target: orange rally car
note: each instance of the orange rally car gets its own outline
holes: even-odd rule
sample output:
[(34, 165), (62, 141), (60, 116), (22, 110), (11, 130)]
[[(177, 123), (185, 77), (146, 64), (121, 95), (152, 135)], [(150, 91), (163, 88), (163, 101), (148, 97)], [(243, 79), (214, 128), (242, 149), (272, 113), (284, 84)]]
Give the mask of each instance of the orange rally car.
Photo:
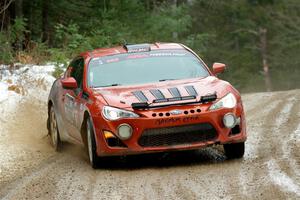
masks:
[(246, 135), (246, 128), (244, 112), (240, 94), (230, 83), (219, 79), (215, 76), (225, 70), (225, 65), (220, 63), (214, 63), (211, 71), (199, 57), (190, 49), (182, 44), (170, 43), (156, 43), (154, 44), (139, 44), (127, 45), (110, 48), (103, 48), (81, 54), (71, 62), (63, 76), (55, 81), (50, 92), (48, 104), (48, 116), (47, 125), (53, 146), (57, 151), (61, 146), (63, 141), (82, 144), (87, 148), (91, 166), (96, 167), (101, 157), (107, 156), (137, 154), (178, 150), (198, 149), (213, 144), (220, 144), (224, 146), (225, 155), (229, 158), (241, 158), (244, 154)]

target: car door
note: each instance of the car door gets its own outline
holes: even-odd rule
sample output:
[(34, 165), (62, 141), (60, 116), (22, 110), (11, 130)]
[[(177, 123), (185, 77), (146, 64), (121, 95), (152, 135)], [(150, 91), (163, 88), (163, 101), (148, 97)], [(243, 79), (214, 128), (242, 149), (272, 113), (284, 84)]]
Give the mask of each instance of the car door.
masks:
[(84, 58), (80, 57), (72, 61), (66, 72), (65, 77), (65, 78), (72, 77), (76, 80), (78, 86), (76, 89), (72, 90), (68, 89), (64, 89), (63, 99), (64, 119), (67, 131), (69, 136), (70, 136), (74, 139), (79, 142), (81, 142), (81, 138), (80, 129), (81, 125), (80, 120), (80, 116), (83, 109), (82, 101), (83, 87), (84, 62)]

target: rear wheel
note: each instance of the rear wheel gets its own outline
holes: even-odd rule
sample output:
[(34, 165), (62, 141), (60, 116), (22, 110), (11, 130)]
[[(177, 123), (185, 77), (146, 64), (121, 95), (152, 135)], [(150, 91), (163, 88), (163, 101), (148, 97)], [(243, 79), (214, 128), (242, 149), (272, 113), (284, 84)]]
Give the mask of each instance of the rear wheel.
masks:
[(225, 144), (223, 145), (225, 153), (225, 154), (229, 159), (242, 158), (244, 154), (245, 148), (245, 142), (243, 142), (239, 143)]
[(59, 133), (57, 125), (57, 121), (53, 106), (50, 109), (49, 117), (50, 133), (51, 143), (53, 147), (56, 150), (54, 151), (59, 151), (61, 146), (61, 142), (60, 140)]
[(97, 156), (96, 149), (96, 144), (95, 137), (91, 120), (89, 117), (86, 121), (86, 125), (87, 141), (88, 154), (91, 166), (96, 169), (99, 162), (99, 157)]

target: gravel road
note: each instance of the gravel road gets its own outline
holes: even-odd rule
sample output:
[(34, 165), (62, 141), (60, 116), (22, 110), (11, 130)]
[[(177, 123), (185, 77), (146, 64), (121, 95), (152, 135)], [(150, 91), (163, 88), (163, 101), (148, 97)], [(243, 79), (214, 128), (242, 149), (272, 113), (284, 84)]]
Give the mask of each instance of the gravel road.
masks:
[[(57, 153), (52, 150), (47, 136), (46, 123), (46, 104), (44, 100), (33, 99), (29, 95), (25, 95), (12, 105), (8, 102), (0, 102), (0, 199), (151, 199), (282, 199), (300, 199), (300, 89), (282, 92), (262, 93), (256, 93), (243, 95), (247, 119), (248, 139), (246, 143), (246, 150), (244, 158), (239, 160), (227, 160), (223, 153), (222, 148), (217, 146), (193, 151), (159, 154), (125, 157), (108, 160), (101, 168), (94, 170), (89, 165), (87, 156), (82, 147), (69, 144), (65, 144), (62, 152)], [(43, 87), (43, 91), (47, 92), (47, 87)]]

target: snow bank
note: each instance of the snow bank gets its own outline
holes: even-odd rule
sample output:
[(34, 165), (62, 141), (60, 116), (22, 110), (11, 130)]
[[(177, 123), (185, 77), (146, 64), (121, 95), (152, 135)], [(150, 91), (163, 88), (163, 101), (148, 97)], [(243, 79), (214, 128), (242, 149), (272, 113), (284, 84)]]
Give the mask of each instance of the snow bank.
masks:
[(50, 89), (55, 79), (52, 74), (56, 66), (50, 64), (42, 66), (34, 65), (14, 65), (18, 67), (12, 67), (4, 65), (0, 65), (0, 112), (6, 112), (11, 111), (16, 105), (18, 103), (26, 98), (31, 98), (33, 103), (46, 103)]

